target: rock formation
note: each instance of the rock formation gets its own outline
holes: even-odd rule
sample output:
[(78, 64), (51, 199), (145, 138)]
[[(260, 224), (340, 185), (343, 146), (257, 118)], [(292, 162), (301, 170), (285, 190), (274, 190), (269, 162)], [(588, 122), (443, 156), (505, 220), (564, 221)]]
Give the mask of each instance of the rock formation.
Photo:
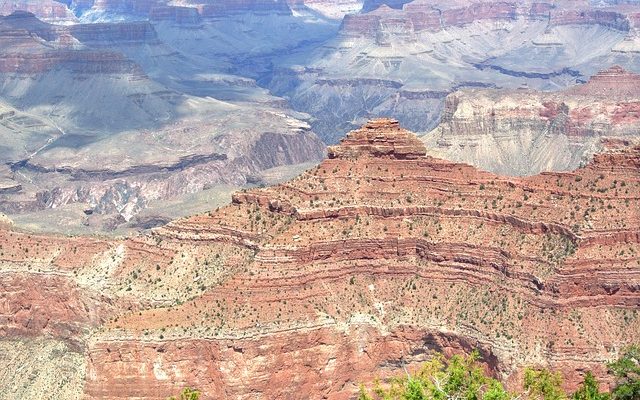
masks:
[[(70, 225), (96, 230), (110, 230), (130, 222), (135, 225), (134, 217), (154, 203), (156, 208), (162, 208), (164, 201), (185, 198), (214, 187), (239, 186), (261, 183), (263, 171), (273, 168), (299, 169), (294, 165), (320, 161), (324, 147), (304, 122), (279, 99), (271, 96), (249, 79), (213, 72), (209, 63), (181, 53), (163, 41), (150, 21), (136, 22), (55, 25), (42, 22), (31, 13), (17, 12), (0, 19), (0, 41), (4, 49), (0, 59), (0, 133), (3, 145), (0, 149), (0, 161), (4, 166), (0, 171), (0, 211), (11, 214), (17, 222), (45, 224), (42, 228), (64, 230)], [(146, 218), (166, 222), (167, 216), (152, 213)]]
[(382, 158), (411, 159), (415, 159), (423, 157), (426, 152), (423, 144), (416, 138), (414, 134), (400, 127), (398, 121), (382, 119), (371, 121), (360, 129), (352, 132), (337, 146), (330, 146), (328, 150), (328, 156), (330, 159), (339, 158), (357, 158), (367, 155)]
[(54, 0), (15, 0), (13, 1), (5, 1), (0, 4), (0, 15), (10, 15), (18, 11), (33, 13), (43, 20), (53, 23), (70, 23), (77, 22), (77, 18), (74, 14), (63, 2)]
[(556, 92), (542, 92), (525, 89), (510, 90), (468, 89), (453, 93), (447, 97), (441, 123), (434, 131), (425, 136), (431, 154), (453, 160), (470, 163), (482, 168), (509, 175), (530, 175), (544, 171), (571, 170), (586, 162), (600, 147), (601, 137), (637, 137), (640, 130), (640, 75), (630, 73), (619, 67), (612, 67), (593, 76), (587, 83)]
[[(209, 60), (209, 69), (222, 74), (228, 73), (257, 81), (296, 110), (312, 115), (311, 127), (327, 145), (335, 143), (349, 130), (378, 115), (392, 115), (412, 130), (426, 132), (438, 126), (446, 95), (462, 88), (489, 87), (515, 89), (524, 85), (537, 90), (559, 90), (584, 81), (600, 70), (616, 64), (636, 73), (640, 51), (640, 8), (636, 3), (577, 0), (549, 1), (507, 1), (343, 0), (337, 1), (315, 0), (223, 0), (66, 0), (56, 4), (77, 20), (84, 22), (151, 21), (161, 41), (192, 60)], [(45, 19), (47, 13), (58, 8), (32, 7), (38, 2), (18, 0), (6, 12), (27, 8)], [(144, 71), (159, 70), (152, 62), (159, 58), (154, 54)], [(168, 80), (177, 69), (175, 60), (172, 69), (160, 73)], [(96, 56), (83, 53), (91, 62)], [(201, 69), (195, 76), (207, 75)]]
[[(200, 388), (206, 399), (305, 398), (347, 399), (352, 397), (360, 383), (405, 366), (412, 369), (436, 350), (451, 353), (479, 348), (491, 372), (517, 386), (524, 365), (548, 366), (563, 371), (568, 388), (576, 386), (586, 368), (603, 377), (602, 362), (616, 357), (623, 345), (640, 341), (640, 214), (640, 146), (634, 142), (610, 140), (604, 146), (606, 150), (585, 167), (567, 173), (547, 173), (525, 178), (506, 178), (466, 165), (425, 156), (425, 145), (391, 120), (374, 120), (329, 150), (329, 158), (291, 181), (268, 188), (236, 192), (232, 204), (201, 215), (175, 221), (144, 236), (115, 240), (31, 235), (20, 231), (0, 230), (0, 329), (3, 366), (35, 350), (53, 356), (30, 381), (17, 372), (0, 375), (2, 393), (81, 393), (92, 399), (165, 398), (185, 386)], [(48, 376), (58, 376), (72, 358), (87, 369), (74, 369), (67, 382), (45, 385)], [(72, 351), (55, 351), (69, 345)]]
[(586, 1), (534, 2), (528, 1), (415, 1), (366, 1), (362, 12), (345, 16), (338, 35), (317, 49), (301, 63), (298, 56), (278, 60), (268, 87), (274, 92), (289, 99), (293, 107), (317, 117), (311, 127), (329, 144), (337, 142), (345, 132), (378, 115), (392, 115), (414, 131), (429, 131), (438, 125), (446, 95), (461, 88), (491, 87), (516, 89), (525, 85), (536, 90), (554, 91), (583, 82), (598, 71), (617, 64), (632, 72), (637, 72), (640, 43), (637, 18), (640, 10), (637, 5), (591, 4)]

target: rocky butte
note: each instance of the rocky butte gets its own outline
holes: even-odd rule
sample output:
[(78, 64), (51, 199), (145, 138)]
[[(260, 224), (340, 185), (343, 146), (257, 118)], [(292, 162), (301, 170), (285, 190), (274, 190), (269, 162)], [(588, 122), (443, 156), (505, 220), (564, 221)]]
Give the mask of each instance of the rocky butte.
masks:
[(424, 144), (395, 121), (380, 118), (349, 134), (320, 165), (283, 184), (235, 193), (231, 204), (204, 214), (175, 221), (150, 233), (121, 240), (33, 235), (5, 225), (0, 232), (0, 371), (0, 391), (19, 398), (34, 397), (112, 399), (162, 399), (187, 386), (199, 388), (207, 399), (352, 399), (359, 383), (402, 368), (414, 368), (436, 350), (451, 353), (479, 348), (491, 373), (517, 386), (524, 366), (547, 366), (564, 372), (567, 387), (574, 387), (587, 368), (604, 378), (603, 361), (615, 358), (624, 345), (640, 341), (640, 211), (640, 145), (625, 140), (610, 140), (589, 164), (572, 172), (546, 173), (525, 178), (503, 177), (466, 165), (427, 156)]

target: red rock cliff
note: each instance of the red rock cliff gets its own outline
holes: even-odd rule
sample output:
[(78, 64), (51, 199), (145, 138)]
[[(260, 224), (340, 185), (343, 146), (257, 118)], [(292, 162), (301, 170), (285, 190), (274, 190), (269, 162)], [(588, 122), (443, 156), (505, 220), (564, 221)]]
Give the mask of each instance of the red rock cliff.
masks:
[[(349, 134), (319, 166), (286, 183), (269, 188), (238, 192), (229, 206), (201, 215), (173, 222), (149, 235), (122, 241), (84, 241), (38, 236), (28, 238), (39, 246), (24, 247), (14, 232), (3, 233), (2, 268), (14, 288), (37, 277), (27, 266), (35, 262), (56, 274), (64, 274), (80, 295), (99, 288), (112, 306), (97, 320), (50, 311), (49, 323), (69, 320), (80, 326), (102, 325), (79, 340), (87, 360), (84, 396), (98, 399), (165, 398), (185, 386), (201, 388), (206, 399), (288, 398), (345, 399), (353, 397), (359, 382), (372, 380), (377, 372), (393, 373), (401, 364), (413, 369), (434, 351), (457, 352), (479, 348), (491, 371), (516, 386), (524, 365), (544, 365), (563, 371), (568, 387), (575, 387), (586, 367), (604, 377), (603, 362), (614, 357), (620, 347), (640, 340), (640, 255), (636, 250), (640, 242), (640, 169), (640, 147), (631, 143), (609, 143), (609, 150), (585, 168), (568, 173), (548, 173), (526, 178), (505, 178), (472, 167), (425, 156), (423, 144), (392, 120), (376, 120)], [(3, 300), (7, 315), (0, 323), (17, 320), (12, 310), (20, 309), (20, 321), (29, 321), (37, 310), (16, 307), (12, 296)], [(0, 329), (7, 341), (23, 338), (23, 330)], [(66, 338), (77, 337), (75, 331), (63, 330), (56, 334)]]

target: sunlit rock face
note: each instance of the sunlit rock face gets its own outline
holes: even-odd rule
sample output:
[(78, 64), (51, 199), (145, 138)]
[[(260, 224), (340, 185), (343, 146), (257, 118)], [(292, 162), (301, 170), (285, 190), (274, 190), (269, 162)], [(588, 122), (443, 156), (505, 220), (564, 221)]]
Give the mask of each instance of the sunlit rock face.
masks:
[(507, 90), (485, 89), (468, 89), (453, 93), (446, 98), (445, 107), (440, 125), (424, 137), (431, 154), (458, 161), (471, 163), (485, 169), (511, 175), (530, 175), (544, 171), (572, 170), (586, 163), (593, 154), (601, 150), (601, 138), (606, 137), (635, 138), (640, 130), (640, 75), (628, 72), (617, 66), (599, 72), (587, 82), (558, 92), (543, 92), (527, 89)]
[[(635, 206), (640, 200), (640, 145), (624, 140), (606, 140), (600, 153), (586, 167), (563, 173), (546, 173), (524, 178), (506, 177), (425, 155), (427, 148), (416, 136), (391, 119), (377, 119), (348, 134), (340, 144), (330, 148), (328, 158), (293, 180), (271, 187), (236, 192), (229, 206), (172, 222), (145, 235), (121, 239), (35, 235), (0, 227), (0, 288), (4, 294), (0, 317), (1, 364), (11, 369), (36, 373), (0, 375), (0, 389), (39, 398), (43, 394), (83, 396), (96, 399), (165, 398), (186, 386), (200, 388), (205, 399), (314, 398), (345, 399), (354, 397), (360, 384), (405, 368), (412, 370), (437, 350), (449, 354), (479, 349), (490, 371), (516, 389), (525, 365), (544, 365), (563, 372), (566, 389), (575, 388), (587, 368), (606, 381), (605, 361), (616, 357), (620, 348), (640, 340), (640, 257), (634, 250), (640, 242), (640, 217)], [(66, 369), (68, 380), (56, 380)]]

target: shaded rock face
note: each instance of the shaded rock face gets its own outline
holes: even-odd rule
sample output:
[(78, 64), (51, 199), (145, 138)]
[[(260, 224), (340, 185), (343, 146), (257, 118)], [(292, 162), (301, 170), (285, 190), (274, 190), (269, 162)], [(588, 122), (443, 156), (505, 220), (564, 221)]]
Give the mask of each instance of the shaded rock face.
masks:
[(471, 163), (481, 168), (508, 175), (530, 175), (544, 171), (572, 170), (584, 164), (593, 154), (601, 149), (600, 141), (603, 136), (635, 138), (640, 130), (640, 76), (616, 66), (600, 72), (592, 77), (587, 83), (557, 92), (538, 92), (525, 89), (511, 90), (476, 89), (457, 92), (447, 97), (441, 123), (435, 130), (424, 136), (430, 154), (458, 161)]
[[(27, 323), (47, 318), (48, 341), (73, 341), (87, 364), (81, 387), (63, 387), (95, 399), (164, 398), (187, 386), (201, 388), (206, 399), (301, 398), (349, 399), (355, 395), (359, 383), (397, 372), (403, 365), (412, 370), (438, 350), (449, 354), (479, 348), (490, 371), (516, 388), (525, 365), (547, 366), (563, 371), (567, 388), (574, 388), (587, 368), (605, 379), (604, 362), (615, 357), (624, 345), (640, 340), (640, 259), (636, 249), (640, 241), (640, 217), (635, 206), (640, 200), (640, 145), (631, 141), (609, 140), (602, 145), (606, 150), (585, 167), (568, 173), (547, 173), (524, 178), (505, 178), (467, 165), (429, 157), (420, 141), (392, 120), (374, 120), (348, 135), (341, 144), (330, 149), (329, 158), (295, 179), (273, 187), (237, 192), (230, 205), (208, 213), (174, 221), (148, 234), (120, 241), (43, 236), (0, 230), (3, 301), (0, 334), (5, 342), (24, 340), (27, 344), (14, 350), (18, 360), (24, 348), (55, 346), (42, 344), (40, 325)], [(44, 310), (20, 307), (36, 290), (15, 289), (43, 280), (43, 274), (65, 280), (65, 304), (83, 300), (87, 312), (68, 314), (61, 301)], [(55, 293), (37, 289), (44, 301)], [(0, 382), (0, 389), (12, 384), (10, 376)]]
[[(0, 57), (0, 138), (0, 162), (5, 165), (0, 172), (0, 209), (9, 214), (29, 217), (35, 213), (49, 213), (36, 219), (53, 222), (52, 228), (68, 217), (51, 215), (57, 208), (74, 207), (75, 226), (87, 225), (87, 229), (108, 230), (124, 225), (152, 203), (181, 198), (223, 185), (238, 186), (260, 183), (263, 170), (320, 161), (325, 148), (306, 123), (296, 118), (281, 99), (271, 96), (251, 79), (212, 72), (211, 65), (200, 58), (185, 55), (163, 41), (152, 23), (147, 21), (58, 25), (42, 22), (32, 13), (20, 11), (0, 18), (0, 41), (4, 50)], [(81, 210), (90, 210), (94, 216), (87, 219)], [(117, 7), (106, 3), (100, 7)], [(67, 222), (61, 222), (63, 231)]]

